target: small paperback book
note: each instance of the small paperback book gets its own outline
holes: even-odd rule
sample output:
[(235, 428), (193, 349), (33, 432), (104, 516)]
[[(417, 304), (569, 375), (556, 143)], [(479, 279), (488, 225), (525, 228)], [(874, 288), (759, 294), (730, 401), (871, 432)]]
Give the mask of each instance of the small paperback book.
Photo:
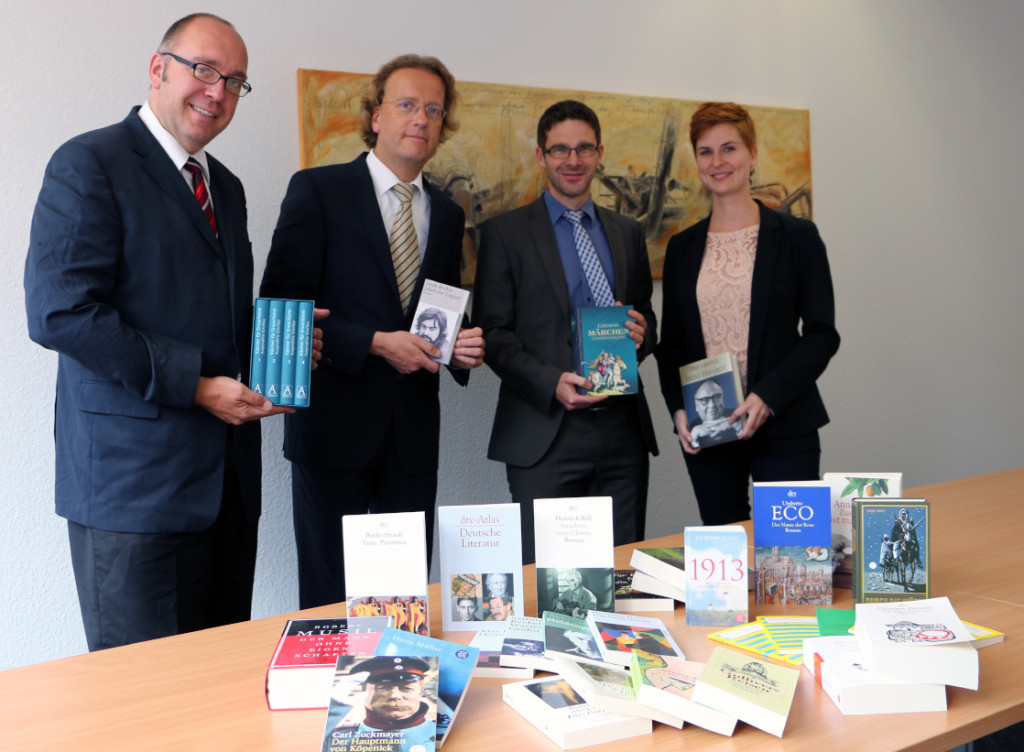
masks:
[(684, 721), (670, 714), (639, 702), (628, 669), (609, 665), (602, 666), (580, 663), (562, 658), (558, 658), (559, 673), (567, 680), (574, 690), (579, 692), (587, 703), (608, 712), (651, 719), (681, 729)]
[(756, 620), (748, 623), (713, 632), (708, 635), (709, 639), (731, 647), (750, 652), (797, 666), (802, 662), (802, 655), (796, 654), (790, 654), (786, 655), (779, 653), (769, 633), (760, 620)]
[(353, 663), (345, 657), (339, 658), (324, 731), (322, 752), (412, 752), (434, 752), (435, 743), (438, 691), (438, 660), (431, 656), (378, 656), (365, 658)]
[(753, 515), (755, 574), (755, 604), (832, 605), (831, 526), (831, 498), (829, 486), (822, 481), (792, 481), (779, 483), (753, 483)]
[(632, 586), (634, 590), (644, 593), (672, 599), (681, 603), (685, 603), (686, 599), (686, 590), (667, 583), (662, 580), (651, 576), (637, 569), (633, 574), (632, 582)]
[(455, 341), (460, 330), (467, 306), (470, 293), (466, 290), (427, 279), (424, 283), (413, 320), (411, 332), (428, 341), (441, 351), (441, 357), (432, 359), (446, 365), (450, 363)]
[(730, 424), (728, 420), (731, 414), (745, 400), (741, 376), (736, 355), (731, 353), (725, 353), (684, 365), (680, 369), (687, 423), (693, 439), (692, 446), (696, 448), (706, 448), (737, 440), (745, 424), (745, 416)]
[(745, 529), (738, 525), (685, 527), (684, 540), (688, 558), (686, 592), (686, 625), (713, 626), (735, 626), (748, 622), (748, 592), (747, 537)]
[(422, 635), (429, 634), (428, 596), (424, 512), (400, 513), (348, 515), (342, 517), (342, 527), (347, 603), (347, 615), (352, 616), (392, 616), (392, 626)]
[(712, 707), (760, 729), (781, 738), (788, 718), (799, 677), (799, 669), (787, 668), (724, 648), (716, 647), (697, 680), (693, 695), (695, 701)]
[(639, 381), (635, 341), (631, 337), (625, 322), (632, 320), (628, 313), (634, 307), (626, 305), (606, 307), (573, 308), (573, 354), (577, 374), (588, 379), (593, 387), (589, 391), (582, 387), (577, 387), (580, 394), (614, 396), (638, 393)]
[(271, 710), (313, 708), (327, 708), (338, 655), (371, 655), (382, 633), (391, 621), (386, 617), (363, 618), (350, 618), (293, 619), (287, 622), (267, 670), (266, 691), (268, 705)]
[(827, 472), (822, 478), (831, 488), (832, 524), (833, 588), (849, 589), (853, 588), (853, 553), (854, 549), (852, 503), (854, 498), (900, 497), (902, 492), (902, 473), (849, 473)]
[(629, 666), (632, 651), (638, 649), (657, 654), (683, 656), (682, 652), (661, 620), (655, 618), (636, 615), (623, 615), (592, 610), (587, 617), (591, 633), (597, 636), (599, 650), (604, 661), (625, 667)]
[(251, 351), (250, 356), (250, 388), (276, 405), (309, 407), (313, 313), (314, 300), (258, 298), (254, 301)]
[(477, 648), (390, 628), (383, 633), (375, 651), (378, 656), (397, 656), (409, 654), (420, 656), (429, 656), (437, 660), (440, 674), (437, 683), (436, 716), (436, 734), (437, 748), (441, 747), (449, 735), (464, 698), (476, 664), (478, 655)]
[(470, 641), (469, 646), (478, 649), (477, 663), (473, 670), (473, 677), (482, 678), (501, 678), (511, 680), (520, 680), (533, 678), (535, 671), (531, 668), (518, 668), (502, 666), (500, 662), (502, 648), (505, 638), (509, 621), (483, 624)]
[(545, 639), (544, 620), (539, 617), (517, 616), (512, 615), (505, 623), (507, 627), (501, 649), (500, 665), (506, 667), (535, 669), (554, 673), (557, 669), (552, 658), (545, 655)]
[(892, 499), (860, 498), (853, 501), (854, 548), (853, 585), (853, 603), (871, 603), (926, 599), (930, 597), (929, 559), (930, 553), (929, 537), (930, 521), (929, 503), (923, 498), (906, 498)]
[(546, 611), (543, 615), (545, 638), (545, 655), (551, 658), (561, 657), (575, 661), (602, 665), (606, 663), (598, 645), (598, 641), (589, 624), (585, 619), (576, 618), (559, 612)]
[(442, 607), (443, 631), (473, 631), (490, 622), (506, 620), (510, 615), (525, 614), (525, 605), (522, 570), (522, 554), (519, 504), (514, 503), (489, 505), (443, 506), (437, 507), (440, 555), (440, 575), (446, 597)]
[(673, 598), (643, 592), (633, 589), (634, 570), (615, 570), (614, 608), (617, 613), (631, 612), (651, 612), (674, 611), (675, 602)]
[(648, 718), (618, 715), (598, 708), (586, 702), (563, 676), (555, 676), (523, 682), (505, 684), (502, 689), (503, 700), (562, 749), (568, 750), (640, 736), (652, 732), (652, 721)]
[(677, 717), (683, 721), (722, 735), (732, 736), (737, 721), (736, 717), (694, 701), (693, 692), (697, 678), (706, 664), (688, 660), (680, 656), (666, 656), (634, 650), (631, 656), (630, 672), (633, 684), (637, 691), (637, 701)]
[(538, 614), (552, 611), (583, 619), (591, 608), (610, 612), (614, 607), (614, 553), (611, 497), (578, 497), (574, 498), (538, 499), (534, 501), (534, 512)]
[(684, 590), (686, 586), (685, 559), (685, 549), (681, 547), (666, 547), (664, 548), (637, 548), (633, 550), (630, 563), (635, 569)]

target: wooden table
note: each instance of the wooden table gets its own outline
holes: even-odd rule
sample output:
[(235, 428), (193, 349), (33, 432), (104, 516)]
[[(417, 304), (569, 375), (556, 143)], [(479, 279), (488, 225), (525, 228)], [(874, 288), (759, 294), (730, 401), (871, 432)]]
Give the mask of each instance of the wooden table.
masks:
[[(326, 711), (268, 711), (264, 697), (265, 668), (287, 617), (340, 616), (338, 607), (324, 607), (0, 672), (0, 750), (150, 751), (319, 750)], [(654, 733), (621, 744), (627, 750), (777, 750), (806, 750), (816, 752), (911, 750), (945, 751), (1024, 719), (1024, 549), (1018, 539), (1024, 528), (1024, 507), (1019, 498), (1024, 485), (1024, 468), (908, 490), (907, 496), (925, 496), (932, 502), (932, 592), (948, 595), (962, 618), (1006, 632), (1006, 641), (980, 651), (980, 691), (948, 688), (948, 712), (844, 717), (803, 670), (784, 738), (779, 739), (741, 723), (731, 739), (690, 726), (682, 731), (656, 724)], [(474, 679), (444, 752), (558, 749), (501, 701), (501, 680)], [(710, 628), (687, 628), (682, 607), (673, 614), (659, 614), (688, 657), (705, 660), (714, 644), (705, 638)], [(632, 546), (616, 550), (616, 566), (626, 569)], [(681, 534), (651, 541), (642, 545), (682, 545)], [(850, 591), (837, 591), (836, 606), (851, 607)], [(432, 608), (432, 634), (440, 634), (440, 611)], [(453, 633), (448, 638), (466, 643), (472, 633)], [(45, 640), (45, 628), (26, 620), (25, 629), (36, 629)], [(432, 585), (432, 606), (440, 601), (439, 585)], [(751, 615), (784, 612), (758, 606)], [(527, 584), (527, 603), (535, 603), (535, 589)], [(790, 613), (813, 613), (812, 607), (789, 608)], [(533, 567), (527, 567), (526, 582), (533, 580)]]

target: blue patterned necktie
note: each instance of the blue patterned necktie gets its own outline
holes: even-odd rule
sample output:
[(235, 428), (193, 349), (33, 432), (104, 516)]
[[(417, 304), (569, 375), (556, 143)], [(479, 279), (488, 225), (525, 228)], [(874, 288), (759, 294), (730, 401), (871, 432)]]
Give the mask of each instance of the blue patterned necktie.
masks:
[(563, 215), (569, 220), (573, 227), (573, 235), (577, 251), (585, 276), (596, 306), (614, 306), (614, 297), (611, 291), (607, 277), (598, 257), (597, 252), (589, 235), (582, 224), (583, 211), (575, 210), (566, 210)]

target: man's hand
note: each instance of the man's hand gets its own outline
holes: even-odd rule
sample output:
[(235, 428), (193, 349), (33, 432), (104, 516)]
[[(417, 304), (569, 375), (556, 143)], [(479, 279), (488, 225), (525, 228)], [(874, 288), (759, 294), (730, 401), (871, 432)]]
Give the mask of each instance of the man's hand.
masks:
[(200, 377), (193, 403), (204, 408), (220, 420), (233, 425), (240, 425), (246, 422), (277, 414), (294, 412), (293, 408), (273, 405), (269, 400), (254, 392), (238, 381), (226, 376)]
[(423, 369), (435, 374), (439, 369), (439, 363), (430, 359), (442, 356), (440, 350), (425, 339), (408, 331), (378, 332), (374, 333), (370, 348), (370, 353), (384, 358), (394, 368), (402, 374), (408, 374)]
[(589, 390), (593, 388), (591, 382), (583, 377), (571, 372), (563, 372), (560, 377), (555, 392), (555, 397), (568, 411), (589, 407), (608, 398), (608, 395), (602, 395), (592, 396), (579, 394), (575, 388), (579, 386)]
[[(631, 310), (627, 312), (632, 320), (625, 322), (631, 338), (636, 342), (636, 349), (639, 350), (643, 345), (647, 326), (645, 318), (642, 313), (635, 310)], [(619, 306), (623, 305), (620, 301), (616, 301), (614, 305)]]
[[(322, 358), (323, 336), (323, 330), (315, 326), (312, 331), (311, 370), (315, 370), (318, 366), (318, 361)], [(329, 309), (318, 308), (314, 308), (313, 315), (314, 321), (326, 318), (330, 313)]]
[(451, 365), (456, 368), (471, 369), (482, 365), (485, 349), (485, 343), (480, 326), (470, 329), (460, 329), (452, 352)]
[(740, 439), (750, 439), (771, 414), (771, 410), (761, 398), (754, 393), (750, 393), (741, 405), (737, 407), (729, 417), (729, 422), (733, 423), (746, 413), (747, 417), (746, 425), (739, 435)]
[(676, 411), (673, 417), (677, 434), (683, 450), (687, 454), (695, 455), (700, 451), (699, 447), (693, 447), (693, 437), (688, 428), (688, 424), (685, 410), (681, 409)]

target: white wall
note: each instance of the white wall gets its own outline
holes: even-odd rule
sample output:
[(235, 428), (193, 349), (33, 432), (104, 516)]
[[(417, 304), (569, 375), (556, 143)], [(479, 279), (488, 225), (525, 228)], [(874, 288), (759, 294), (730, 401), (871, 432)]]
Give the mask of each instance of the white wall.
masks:
[[(811, 110), (815, 219), (829, 248), (843, 345), (820, 384), (833, 421), (823, 432), (823, 470), (902, 470), (911, 486), (1021, 465), (1014, 407), (1022, 361), (1024, 256), (1020, 239), (1024, 52), (1016, 36), (1024, 26), (1024, 6), (1015, 0), (970, 4), (949, 0), (835, 2), (682, 0), (484, 3), (477, 1), (351, 3), (309, 0), (286, 3), (214, 0), (204, 8), (232, 20), (248, 43), (254, 93), (241, 104), (232, 125), (210, 148), (245, 181), (259, 276), (288, 177), (299, 166), (295, 72), (298, 67), (368, 72), (396, 54), (412, 51), (439, 55), (459, 79), (697, 99), (719, 99)], [(64, 656), (85, 650), (63, 523), (53, 512), (52, 404), (56, 357), (31, 343), (25, 333), (21, 277), (32, 209), (47, 158), (60, 143), (79, 132), (119, 120), (147, 95), (146, 63), (168, 24), (197, 7), (175, 1), (154, 6), (119, 0), (83, 4), (40, 0), (8, 4), (0, 59), (0, 321), (0, 414), (7, 416), (0, 437), (0, 500), (7, 519), (0, 531), (0, 633), (6, 638), (0, 669)], [(483, 457), (497, 386), (492, 373), (482, 368), (464, 391), (445, 383), (440, 500), (446, 503), (507, 500), (503, 469)], [(297, 608), (286, 463), (280, 458), (280, 419), (272, 419), (265, 429), (264, 504), (254, 614), (264, 616)], [(648, 535), (672, 533), (699, 519), (651, 366), (644, 364), (663, 453), (653, 464)]]

